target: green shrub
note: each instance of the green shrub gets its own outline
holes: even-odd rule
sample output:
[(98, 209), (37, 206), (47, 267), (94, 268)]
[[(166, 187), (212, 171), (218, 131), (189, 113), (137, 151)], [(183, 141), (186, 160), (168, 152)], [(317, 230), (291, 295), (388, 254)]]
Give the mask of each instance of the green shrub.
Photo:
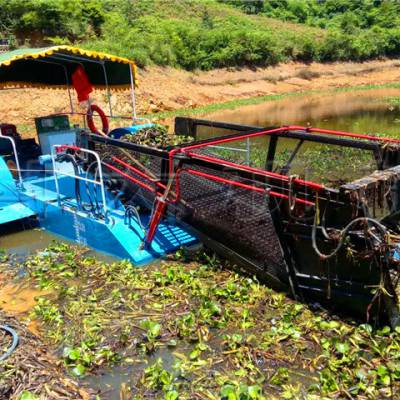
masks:
[[(149, 0), (143, 1), (121, 0), (0, 0), (0, 37), (15, 38), (20, 45), (27, 40), (36, 45), (52, 43), (58, 44), (71, 43), (135, 59), (140, 66), (152, 64), (180, 67), (190, 70), (240, 66), (265, 66), (288, 60), (310, 61), (363, 60), (385, 56), (399, 56), (400, 49), (400, 3), (387, 1), (339, 0), (285, 0), (255, 1), (235, 0), (220, 2), (213, 0)], [(297, 24), (282, 22), (291, 21)]]

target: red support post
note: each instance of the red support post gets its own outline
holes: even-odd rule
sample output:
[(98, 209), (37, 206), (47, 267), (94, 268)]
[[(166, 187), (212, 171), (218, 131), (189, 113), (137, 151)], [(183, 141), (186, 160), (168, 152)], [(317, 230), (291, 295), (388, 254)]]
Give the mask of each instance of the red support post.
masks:
[(152, 241), (154, 238), (156, 230), (164, 214), (167, 205), (166, 200), (160, 197), (157, 197), (156, 202), (155, 208), (151, 219), (149, 229), (146, 236), (145, 241), (144, 240), (145, 245), (150, 246)]

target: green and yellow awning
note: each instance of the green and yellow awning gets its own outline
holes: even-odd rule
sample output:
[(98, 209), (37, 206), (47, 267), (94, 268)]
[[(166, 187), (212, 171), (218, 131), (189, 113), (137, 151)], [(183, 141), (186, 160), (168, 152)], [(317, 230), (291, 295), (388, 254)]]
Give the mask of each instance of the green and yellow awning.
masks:
[(71, 85), (71, 77), (78, 65), (83, 66), (92, 85), (96, 87), (103, 87), (107, 85), (111, 87), (128, 87), (131, 83), (131, 76), (136, 86), (136, 66), (134, 62), (128, 59), (100, 52), (88, 50), (70, 46), (54, 46), (43, 48), (26, 48), (0, 53), (0, 88), (9, 87), (63, 87)]

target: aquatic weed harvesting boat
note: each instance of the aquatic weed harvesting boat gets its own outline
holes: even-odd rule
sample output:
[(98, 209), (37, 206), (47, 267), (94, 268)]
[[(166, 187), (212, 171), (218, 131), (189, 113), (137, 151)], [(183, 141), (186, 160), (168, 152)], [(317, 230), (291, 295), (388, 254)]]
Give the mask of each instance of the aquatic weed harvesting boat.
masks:
[[(70, 127), (68, 114), (37, 117), (36, 122), (38, 143), (31, 139), (21, 139), (14, 125), (7, 125), (7, 116), (2, 116), (1, 201), (0, 222), (6, 232), (11, 223), (30, 220), (55, 233), (80, 243), (119, 257), (131, 259), (138, 266), (184, 246), (191, 246), (199, 241), (276, 288), (288, 291), (292, 296), (366, 319), (397, 325), (399, 321), (398, 302), (396, 290), (400, 257), (398, 253), (400, 206), (400, 140), (389, 138), (297, 126), (271, 127), (265, 128), (186, 118), (175, 118), (175, 134), (188, 139), (187, 143), (169, 146), (141, 144), (136, 139), (140, 133), (155, 126), (137, 118), (135, 107), (136, 68), (131, 60), (66, 46), (3, 53), (0, 57), (0, 84), (3, 88), (62, 85), (68, 89), (72, 115), (76, 114), (70, 90), (73, 84), (80, 100), (89, 100), (83, 126)], [(333, 185), (307, 178), (308, 168), (301, 151), (312, 144), (335, 152), (338, 162), (342, 156), (349, 155), (369, 167), (369, 174), (354, 181), (345, 175)], [(130, 87), (132, 95), (132, 119), (127, 126), (109, 130), (108, 119), (114, 117), (110, 101), (109, 116), (89, 101), (93, 87), (102, 86), (109, 90), (120, 86)], [(93, 112), (100, 112), (103, 126), (100, 131), (93, 125)]]

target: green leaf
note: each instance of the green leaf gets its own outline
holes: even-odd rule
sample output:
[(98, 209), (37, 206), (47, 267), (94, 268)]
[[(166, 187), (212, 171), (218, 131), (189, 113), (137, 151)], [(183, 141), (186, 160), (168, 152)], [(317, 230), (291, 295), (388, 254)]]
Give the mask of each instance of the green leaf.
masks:
[(233, 400), (238, 400), (238, 396), (236, 395), (236, 391), (234, 386), (229, 384), (228, 385), (224, 385), (221, 389), (221, 392), (220, 392), (222, 399)]
[(153, 336), (156, 337), (160, 334), (161, 330), (161, 325), (157, 323), (154, 323), (150, 328), (150, 330)]
[(212, 315), (216, 315), (221, 313), (222, 312), (221, 308), (219, 304), (213, 301), (212, 300), (209, 304), (209, 308), (212, 313)]
[(247, 376), (247, 371), (243, 368), (238, 369), (240, 370), (235, 371), (235, 375), (240, 377), (244, 377)]
[(73, 348), (65, 347), (63, 351), (63, 357), (68, 359), (74, 361), (78, 360), (81, 356), (81, 350), (78, 348)]
[(248, 393), (250, 397), (250, 398), (255, 400), (259, 399), (261, 392), (261, 387), (257, 385), (253, 385), (248, 387)]
[(165, 400), (175, 400), (179, 398), (179, 393), (175, 390), (170, 390), (172, 391), (168, 391), (165, 396)]
[(147, 330), (147, 335), (152, 337), (153, 338), (158, 337), (161, 331), (161, 326), (159, 323), (149, 320), (143, 320), (142, 322), (141, 320), (140, 327), (143, 329)]
[(200, 352), (198, 349), (194, 349), (190, 354), (189, 356), (191, 360), (194, 360), (198, 358), (201, 353)]
[(388, 375), (386, 375), (380, 378), (381, 382), (386, 386), (389, 386), (390, 384), (390, 376)]
[(79, 349), (73, 349), (69, 352), (68, 357), (72, 360), (77, 360), (81, 357), (81, 353)]
[(390, 327), (386, 326), (384, 326), (379, 332), (378, 330), (378, 334), (382, 335), (384, 336), (389, 334), (391, 330), (390, 331)]
[(325, 330), (331, 330), (339, 328), (340, 324), (336, 321), (323, 321), (320, 323), (320, 327)]
[(347, 354), (349, 352), (350, 348), (349, 344), (346, 342), (342, 343), (336, 343), (336, 348), (339, 353), (343, 354)]
[(204, 343), (201, 342), (196, 346), (198, 350), (203, 351), (207, 350), (208, 346)]
[(86, 370), (86, 369), (82, 364), (78, 364), (72, 371), (74, 375), (79, 376), (81, 376), (85, 374)]
[(22, 400), (38, 400), (40, 399), (39, 396), (36, 395), (28, 391), (23, 391), (19, 399)]
[(243, 339), (243, 336), (239, 334), (234, 333), (231, 337), (233, 341), (237, 343), (241, 343)]
[(388, 370), (387, 370), (386, 366), (382, 365), (379, 365), (378, 369), (377, 367), (377, 372), (379, 376), (384, 376), (388, 374)]

